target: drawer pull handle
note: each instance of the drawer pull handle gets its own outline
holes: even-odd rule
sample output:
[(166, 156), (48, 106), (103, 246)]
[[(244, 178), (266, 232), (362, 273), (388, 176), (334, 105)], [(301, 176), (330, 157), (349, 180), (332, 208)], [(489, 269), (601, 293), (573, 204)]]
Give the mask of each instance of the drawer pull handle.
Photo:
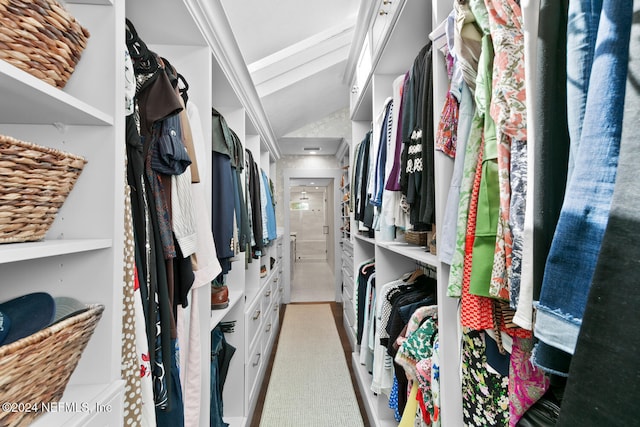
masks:
[(278, 305), (276, 305), (278, 304), (274, 305), (274, 310), (273, 308), (274, 313), (276, 311), (278, 311)]
[(393, 2), (389, 0), (384, 0), (383, 3), (385, 5), (391, 4)]
[(261, 357), (261, 353), (257, 353), (256, 361), (252, 363), (253, 368), (254, 367), (258, 365)]
[(379, 13), (380, 16), (383, 16), (388, 14), (388, 12), (383, 10), (380, 10)]
[(268, 290), (265, 294), (265, 295), (263, 296), (268, 297), (271, 295), (271, 290)]
[(272, 325), (270, 322), (267, 326), (266, 330), (265, 328), (265, 333), (269, 333), (271, 329)]
[(260, 310), (257, 310), (254, 315), (253, 318), (253, 320), (257, 320), (260, 316), (261, 312)]

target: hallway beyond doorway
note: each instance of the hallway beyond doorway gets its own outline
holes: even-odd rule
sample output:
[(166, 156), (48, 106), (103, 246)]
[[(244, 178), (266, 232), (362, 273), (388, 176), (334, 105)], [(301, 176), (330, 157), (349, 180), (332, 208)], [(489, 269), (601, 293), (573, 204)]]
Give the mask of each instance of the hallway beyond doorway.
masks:
[[(327, 220), (327, 186), (309, 186), (303, 185), (290, 188), (290, 214), (289, 218), (290, 234), (295, 236), (295, 257), (296, 261), (305, 260), (321, 260), (326, 261), (328, 256), (327, 240), (329, 232), (329, 224)], [(316, 184), (312, 180), (309, 184)]]
[(335, 280), (333, 271), (326, 260), (299, 260), (294, 263), (294, 271), (292, 279), (291, 292), (291, 302), (316, 302), (335, 301)]

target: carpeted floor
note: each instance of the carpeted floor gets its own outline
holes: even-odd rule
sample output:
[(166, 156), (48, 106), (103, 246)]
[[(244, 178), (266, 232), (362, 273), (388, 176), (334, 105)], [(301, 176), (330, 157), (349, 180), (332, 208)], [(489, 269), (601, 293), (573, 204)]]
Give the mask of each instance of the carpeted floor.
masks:
[(328, 427), (343, 426), (356, 427), (364, 425), (348, 367), (330, 304), (294, 304), (287, 306), (264, 402), (261, 413), (260, 427), (268, 427), (303, 426), (308, 427)]

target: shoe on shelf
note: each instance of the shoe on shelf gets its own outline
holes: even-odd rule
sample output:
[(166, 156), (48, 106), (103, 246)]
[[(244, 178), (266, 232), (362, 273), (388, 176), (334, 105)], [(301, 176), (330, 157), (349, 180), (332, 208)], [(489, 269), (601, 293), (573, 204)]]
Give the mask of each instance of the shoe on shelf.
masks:
[(274, 266), (276, 261), (275, 258), (271, 257), (270, 258), (270, 269), (273, 269)]
[(260, 277), (263, 278), (267, 275), (267, 270), (265, 265), (262, 265), (260, 269)]
[(211, 285), (211, 310), (222, 309), (227, 308), (229, 304), (228, 293), (228, 289), (226, 285), (219, 286), (215, 286)]

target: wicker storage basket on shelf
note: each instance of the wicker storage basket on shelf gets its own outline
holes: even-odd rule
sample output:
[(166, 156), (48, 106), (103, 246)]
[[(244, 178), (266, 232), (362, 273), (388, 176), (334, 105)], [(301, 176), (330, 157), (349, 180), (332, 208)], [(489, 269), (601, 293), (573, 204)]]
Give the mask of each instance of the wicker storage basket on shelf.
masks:
[(56, 0), (0, 0), (0, 58), (52, 85), (59, 88), (63, 88), (73, 72), (87, 43), (90, 34)]
[(54, 220), (58, 210), (62, 205), (78, 178), (86, 162), (82, 157), (57, 150), (18, 140), (11, 137), (0, 135), (0, 244), (42, 240)]
[(417, 231), (409, 230), (405, 232), (405, 240), (409, 243), (421, 246), (427, 246), (427, 239), (428, 231)]
[(46, 328), (30, 336), (0, 347), (0, 402), (30, 405), (31, 406), (8, 411), (0, 410), (0, 425), (4, 427), (26, 426), (43, 413), (41, 404), (60, 401), (71, 375), (75, 369), (84, 350), (95, 329), (104, 309), (103, 305), (90, 305), (88, 310)]

